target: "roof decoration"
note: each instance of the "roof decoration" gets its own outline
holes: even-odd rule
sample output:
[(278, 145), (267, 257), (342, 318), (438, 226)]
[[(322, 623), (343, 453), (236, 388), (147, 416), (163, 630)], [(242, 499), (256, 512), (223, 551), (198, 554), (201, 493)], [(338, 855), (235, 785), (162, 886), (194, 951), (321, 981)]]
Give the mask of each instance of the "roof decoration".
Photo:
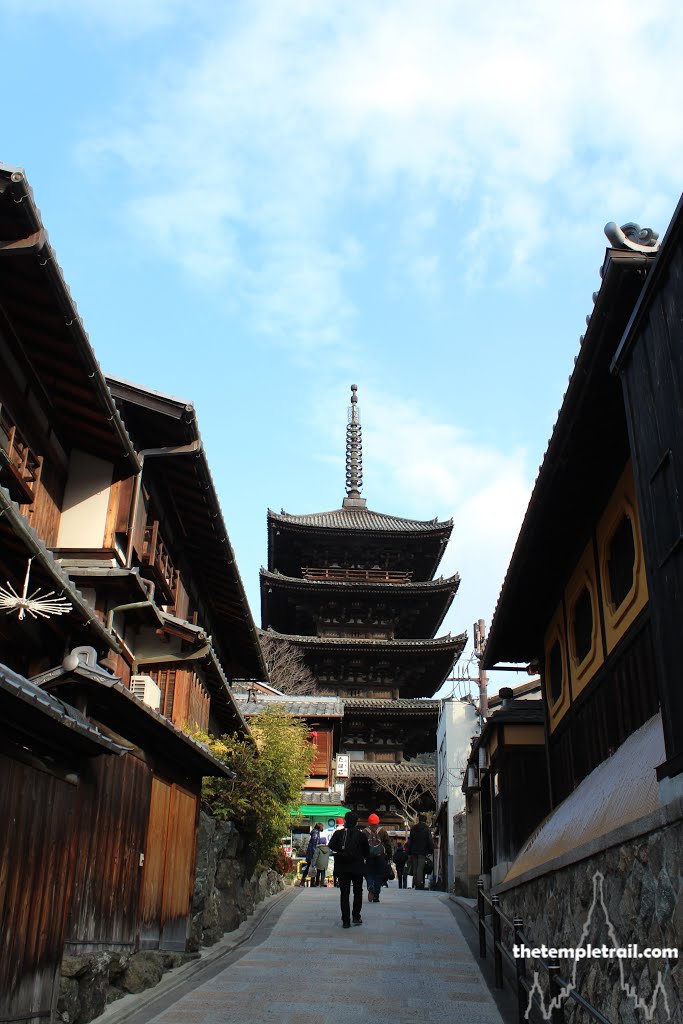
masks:
[(644, 252), (651, 253), (659, 249), (659, 234), (651, 228), (642, 228), (636, 222), (627, 222), (620, 227), (614, 222), (609, 222), (605, 225), (604, 232), (613, 247), (638, 252)]
[(348, 412), (348, 420), (346, 434), (346, 486), (347, 496), (343, 502), (343, 508), (364, 508), (367, 502), (359, 495), (363, 485), (362, 463), (362, 431), (360, 417), (360, 411), (358, 407), (357, 384), (352, 384), (351, 389), (351, 402)]
[(52, 615), (58, 616), (72, 611), (72, 605), (67, 599), (53, 591), (41, 594), (39, 588), (28, 594), (31, 565), (34, 557), (30, 557), (28, 561), (22, 594), (18, 593), (8, 580), (6, 588), (0, 586), (0, 609), (7, 614), (17, 611), (18, 619), (22, 620), (27, 612), (33, 618), (47, 618)]

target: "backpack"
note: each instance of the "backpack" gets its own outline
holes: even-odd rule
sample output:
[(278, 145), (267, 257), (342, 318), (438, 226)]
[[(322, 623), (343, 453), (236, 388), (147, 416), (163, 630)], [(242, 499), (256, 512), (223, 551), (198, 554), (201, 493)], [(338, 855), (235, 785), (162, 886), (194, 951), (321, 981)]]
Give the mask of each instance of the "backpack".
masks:
[(350, 829), (344, 828), (341, 846), (338, 850), (332, 848), (335, 858), (335, 864), (349, 864), (357, 858), (358, 852), (360, 832), (356, 829)]
[(368, 829), (369, 855), (370, 858), (376, 858), (384, 855), (385, 851), (383, 842), (379, 836), (377, 830)]

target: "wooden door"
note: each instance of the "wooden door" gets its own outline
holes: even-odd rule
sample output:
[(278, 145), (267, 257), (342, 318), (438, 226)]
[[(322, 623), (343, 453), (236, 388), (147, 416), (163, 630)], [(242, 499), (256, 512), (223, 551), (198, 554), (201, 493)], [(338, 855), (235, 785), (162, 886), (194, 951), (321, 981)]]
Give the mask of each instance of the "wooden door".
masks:
[(153, 779), (143, 873), (139, 930), (139, 949), (158, 949), (160, 941), (166, 859), (168, 840), (169, 814), (171, 802), (172, 784), (155, 775)]
[(174, 783), (170, 808), (160, 948), (185, 951), (193, 892), (198, 796)]
[(162, 949), (185, 951), (193, 890), (198, 800), (198, 795), (190, 790), (155, 775), (153, 781), (149, 823), (143, 872), (139, 938), (139, 949)]

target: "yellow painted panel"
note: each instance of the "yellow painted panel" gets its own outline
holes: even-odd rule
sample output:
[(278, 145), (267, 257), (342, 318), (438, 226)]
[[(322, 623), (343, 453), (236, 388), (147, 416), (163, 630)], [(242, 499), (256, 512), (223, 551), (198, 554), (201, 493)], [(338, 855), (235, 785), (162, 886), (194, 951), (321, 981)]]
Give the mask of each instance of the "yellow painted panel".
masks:
[[(561, 602), (552, 619), (545, 636), (544, 653), (545, 662), (544, 679), (545, 694), (549, 711), (550, 731), (552, 732), (570, 706), (569, 683), (567, 675), (566, 640), (564, 625), (564, 606)], [(550, 656), (556, 641), (560, 644), (562, 663), (562, 678), (561, 691), (557, 700), (553, 701), (550, 685)]]
[(504, 742), (506, 746), (523, 745), (543, 745), (545, 740), (544, 733), (544, 728), (542, 724), (518, 724), (506, 723), (504, 726)]
[[(629, 462), (599, 522), (597, 531), (600, 571), (600, 581), (604, 610), (607, 651), (611, 652), (628, 631), (633, 622), (648, 602), (648, 594), (641, 534), (632, 468)], [(608, 563), (609, 545), (615, 531), (625, 514), (630, 518), (633, 531), (635, 555), (632, 588), (617, 608), (612, 600), (609, 585)]]
[[(565, 602), (567, 610), (567, 634), (572, 695), (577, 696), (585, 687), (604, 663), (604, 652), (600, 622), (600, 596), (592, 540), (587, 545), (576, 567), (565, 592)], [(593, 618), (590, 651), (579, 661), (574, 642), (573, 619), (575, 605), (585, 587), (588, 591), (591, 599)]]

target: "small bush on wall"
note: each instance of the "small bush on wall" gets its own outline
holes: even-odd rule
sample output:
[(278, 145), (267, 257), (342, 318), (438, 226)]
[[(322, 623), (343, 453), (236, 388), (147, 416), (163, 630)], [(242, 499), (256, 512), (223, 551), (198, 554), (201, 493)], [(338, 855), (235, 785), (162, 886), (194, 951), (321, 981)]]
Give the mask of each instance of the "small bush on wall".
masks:
[(271, 707), (249, 720), (253, 743), (235, 734), (213, 738), (204, 733), (195, 733), (195, 737), (208, 745), (214, 755), (229, 766), (236, 774), (236, 778), (205, 778), (202, 790), (203, 808), (218, 819), (234, 821), (250, 846), (257, 861), (269, 866), (283, 836), (289, 831), (290, 809), (298, 803), (300, 792), (311, 769), (315, 751), (309, 740), (309, 730), (305, 723), (282, 709)]

